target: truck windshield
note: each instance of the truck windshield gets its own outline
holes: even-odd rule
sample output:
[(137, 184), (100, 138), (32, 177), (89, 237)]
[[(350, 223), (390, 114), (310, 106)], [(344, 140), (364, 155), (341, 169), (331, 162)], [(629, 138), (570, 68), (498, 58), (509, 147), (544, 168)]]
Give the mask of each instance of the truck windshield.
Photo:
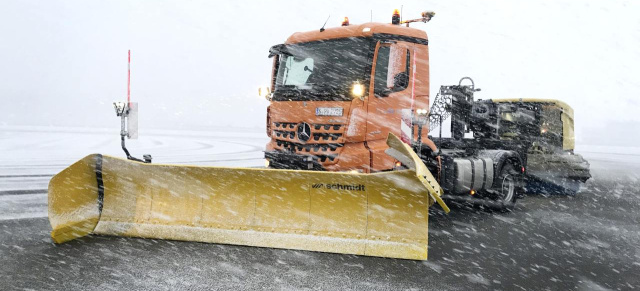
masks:
[(284, 48), (279, 48), (279, 64), (274, 95), (274, 100), (351, 100), (349, 92), (355, 82), (363, 82), (366, 75), (370, 46), (370, 42), (362, 38), (348, 38), (335, 40), (320, 41), (288, 45)]

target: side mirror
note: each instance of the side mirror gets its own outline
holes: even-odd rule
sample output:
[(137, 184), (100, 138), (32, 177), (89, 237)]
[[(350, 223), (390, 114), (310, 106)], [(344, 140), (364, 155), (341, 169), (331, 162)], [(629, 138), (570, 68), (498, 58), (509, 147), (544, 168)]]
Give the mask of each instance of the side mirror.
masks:
[(408, 87), (409, 80), (409, 76), (406, 72), (402, 72), (397, 74), (394, 76), (394, 81), (393, 88), (384, 88), (379, 94), (380, 97), (386, 97), (390, 95), (391, 93), (396, 92), (402, 91)]
[(401, 91), (407, 88), (408, 87), (409, 79), (407, 72), (403, 72), (396, 74), (394, 77), (394, 83), (393, 90), (394, 92)]

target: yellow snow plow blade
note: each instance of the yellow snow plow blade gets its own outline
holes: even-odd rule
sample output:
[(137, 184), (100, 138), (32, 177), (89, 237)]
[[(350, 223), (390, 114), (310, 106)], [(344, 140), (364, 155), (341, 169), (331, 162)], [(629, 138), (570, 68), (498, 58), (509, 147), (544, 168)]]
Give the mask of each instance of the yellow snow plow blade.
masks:
[(49, 185), (49, 214), (54, 242), (61, 243), (90, 234), (97, 234), (192, 241), (305, 250), (423, 260), (427, 258), (428, 218), (428, 207), (436, 201), (448, 212), (439, 196), (442, 190), (425, 166), (407, 145), (390, 134), (388, 142), (391, 148), (388, 153), (410, 166), (409, 170), (371, 174), (242, 168), (207, 167), (147, 164), (101, 155), (89, 155), (53, 177)]

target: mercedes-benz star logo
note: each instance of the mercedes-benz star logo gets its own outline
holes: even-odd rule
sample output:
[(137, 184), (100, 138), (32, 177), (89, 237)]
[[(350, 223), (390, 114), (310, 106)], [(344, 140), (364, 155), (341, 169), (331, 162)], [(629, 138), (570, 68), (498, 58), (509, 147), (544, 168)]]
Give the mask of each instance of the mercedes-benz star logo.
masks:
[(298, 140), (302, 141), (300, 142), (305, 142), (309, 140), (311, 136), (311, 130), (310, 126), (306, 123), (300, 123), (297, 128), (297, 132)]

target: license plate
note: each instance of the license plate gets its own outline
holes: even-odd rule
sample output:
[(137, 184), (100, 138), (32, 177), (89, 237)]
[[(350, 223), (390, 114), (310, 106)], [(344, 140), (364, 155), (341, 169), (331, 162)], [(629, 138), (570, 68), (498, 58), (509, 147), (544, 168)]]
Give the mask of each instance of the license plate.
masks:
[(316, 110), (316, 116), (343, 116), (343, 108), (339, 107), (317, 107)]

